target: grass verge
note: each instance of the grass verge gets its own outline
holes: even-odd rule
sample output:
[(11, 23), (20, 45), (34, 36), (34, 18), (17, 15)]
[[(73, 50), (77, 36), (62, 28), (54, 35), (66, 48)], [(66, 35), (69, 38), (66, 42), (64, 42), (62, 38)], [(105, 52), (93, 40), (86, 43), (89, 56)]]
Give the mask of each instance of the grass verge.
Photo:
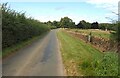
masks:
[(36, 40), (42, 38), (44, 35), (45, 37), (45, 34), (49, 33), (47, 32), (45, 33), (44, 33), (39, 36), (37, 36), (22, 42), (14, 45), (3, 50), (2, 49), (2, 53), (1, 54), (3, 55), (1, 55), (3, 59), (16, 52), (22, 48), (28, 45), (29, 45)]
[(59, 30), (59, 32), (57, 34), (61, 44), (61, 49), (63, 61), (65, 68), (66, 74), (69, 76), (114, 76), (118, 75), (118, 58), (117, 53), (109, 52), (103, 53), (93, 47), (91, 46), (93, 45), (87, 44), (81, 40), (77, 38), (75, 38), (62, 30)]

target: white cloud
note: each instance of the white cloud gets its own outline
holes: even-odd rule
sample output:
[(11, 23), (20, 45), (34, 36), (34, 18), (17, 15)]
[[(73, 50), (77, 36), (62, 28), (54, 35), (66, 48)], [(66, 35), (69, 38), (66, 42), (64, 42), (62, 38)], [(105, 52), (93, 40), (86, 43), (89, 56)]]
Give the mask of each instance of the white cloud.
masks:
[[(91, 17), (92, 16), (80, 15), (82, 16), (78, 15), (67, 14), (67, 16), (71, 18), (72, 20), (73, 18), (73, 22), (74, 20), (77, 24), (80, 20), (85, 20), (89, 22), (93, 22), (97, 20), (99, 22), (107, 22), (110, 20), (106, 19), (105, 18), (105, 17), (109, 17), (115, 19), (117, 19), (117, 16), (113, 13), (112, 12), (118, 13), (118, 4), (119, 0), (74, 0), (73, 2), (85, 2), (90, 4), (94, 4), (93, 5), (97, 7), (95, 8), (102, 8), (108, 11), (110, 13), (107, 13), (102, 16), (95, 16)], [(60, 20), (60, 18), (66, 16), (64, 15), (60, 16), (51, 16), (53, 17), (48, 16), (43, 18), (42, 16), (41, 21), (43, 20), (43, 21), (47, 20), (45, 21), (51, 20), (52, 22), (55, 18), (55, 20)], [(67, 8), (63, 7), (58, 7), (54, 9), (63, 11)], [(71, 0), (63, 0), (65, 1), (62, 0), (58, 2), (71, 2), (73, 1)], [(55, 0), (51, 0), (49, 1), (53, 1)], [(57, 1), (58, 0), (54, 1), (57, 2)], [(92, 18), (94, 17), (94, 19)]]
[(94, 4), (114, 4), (118, 3), (119, 0), (86, 0), (86, 2)]
[(95, 8), (102, 8), (109, 11), (109, 13), (104, 14), (106, 15), (100, 16), (94, 16), (80, 15), (82, 16), (78, 15), (70, 14), (66, 14), (67, 12), (66, 11), (67, 7), (56, 7), (55, 10), (58, 11), (64, 12), (64, 15), (54, 16), (47, 15), (45, 16), (34, 16), (35, 18), (43, 22), (50, 21), (48, 20), (54, 21), (55, 20), (59, 21), (61, 18), (62, 17), (67, 16), (71, 18), (72, 20), (73, 18), (73, 21), (77, 23), (81, 20), (85, 20), (89, 22), (93, 22), (97, 20), (99, 22), (106, 22), (110, 20), (105, 19), (105, 17), (109, 17), (113, 18), (115, 16), (116, 18), (116, 15), (111, 12), (119, 13), (118, 12), (118, 1), (120, 0), (48, 0), (50, 1), (46, 0), (23, 0), (25, 1), (21, 0), (3, 0), (1, 1), (13, 2), (17, 2), (15, 1), (22, 2), (85, 2), (90, 4), (94, 4), (93, 5), (97, 7)]
[(78, 21), (85, 20), (87, 22), (88, 22), (92, 23), (98, 21), (96, 22), (103, 23), (101, 22), (105, 23), (109, 21), (108, 20), (100, 16), (87, 16), (83, 15), (79, 16), (81, 15), (77, 16), (79, 15), (73, 15), (75, 16), (72, 15), (68, 17), (71, 18), (76, 24), (80, 22)]
[(96, 5), (96, 7), (100, 8), (104, 8), (104, 9), (118, 13), (118, 3), (120, 0), (85, 0), (84, 2)]
[(102, 8), (108, 11), (110, 13), (106, 13), (105, 16), (108, 17), (109, 17), (116, 20), (118, 19), (118, 16), (115, 14), (118, 14), (118, 10), (119, 8), (120, 10), (120, 6), (118, 9), (118, 2), (120, 1), (120, 0), (86, 0), (83, 2), (89, 3), (94, 5), (98, 8)]

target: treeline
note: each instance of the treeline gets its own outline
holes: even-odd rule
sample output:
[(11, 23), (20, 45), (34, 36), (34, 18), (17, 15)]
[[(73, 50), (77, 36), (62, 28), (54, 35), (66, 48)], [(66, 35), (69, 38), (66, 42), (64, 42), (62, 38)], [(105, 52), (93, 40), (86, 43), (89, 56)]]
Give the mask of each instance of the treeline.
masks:
[(86, 20), (81, 20), (78, 24), (74, 24), (76, 23), (72, 21), (73, 20), (68, 17), (64, 17), (63, 19), (62, 17), (60, 21), (52, 21), (54, 22), (49, 21), (44, 23), (53, 27), (51, 28), (73, 28), (86, 29), (95, 29), (108, 30), (116, 30), (116, 25), (118, 24), (105, 23), (101, 23), (95, 22), (91, 23), (84, 21)]
[(44, 23), (48, 25), (52, 26), (52, 28), (75, 28), (75, 22), (71, 21), (73, 20), (67, 17), (64, 17), (63, 19), (62, 17), (60, 21), (56, 21), (50, 22), (52, 21), (44, 22)]
[(25, 13), (15, 12), (17, 11), (13, 10), (12, 9), (7, 7), (7, 3), (3, 3), (5, 4), (2, 4), (2, 9), (1, 7), (2, 11), (2, 48), (5, 49), (7, 47), (11, 46), (15, 44), (31, 38), (37, 36), (41, 35), (43, 33), (48, 31), (49, 29), (50, 28), (46, 25), (42, 23), (37, 20), (31, 18), (27, 18), (25, 15)]
[(98, 29), (107, 31), (110, 30), (114, 31), (116, 32), (111, 32), (111, 36), (110, 39), (111, 37), (111, 42), (114, 41), (116, 41), (116, 45), (117, 43), (119, 48), (120, 49), (119, 45), (120, 47), (120, 22), (116, 21), (116, 23), (101, 23), (95, 22), (91, 23), (84, 21), (86, 20), (81, 20), (78, 24), (74, 24), (76, 23), (72, 21), (73, 20), (68, 17), (64, 17), (63, 19), (62, 17), (60, 21), (52, 21), (54, 22), (49, 21), (44, 23), (53, 27), (51, 28), (70, 28), (85, 29)]
[(78, 24), (74, 24), (76, 23), (72, 21), (73, 20), (68, 17), (64, 17), (60, 19), (62, 20), (58, 21), (56, 21), (50, 22), (52, 21), (44, 22), (45, 23), (39, 22), (39, 21), (32, 18), (30, 18), (26, 17), (25, 13), (17, 12), (9, 7), (7, 7), (7, 3), (3, 3), (1, 8), (2, 12), (2, 47), (3, 49), (7, 47), (11, 46), (15, 44), (23, 41), (33, 37), (36, 36), (40, 35), (45, 32), (46, 32), (51, 29), (60, 28), (71, 28), (88, 29), (98, 29), (107, 30), (105, 29), (110, 30), (115, 30), (115, 31), (117, 30), (117, 26), (116, 26), (117, 24), (101, 23), (95, 22), (91, 23), (87, 22), (84, 20), (80, 21)]

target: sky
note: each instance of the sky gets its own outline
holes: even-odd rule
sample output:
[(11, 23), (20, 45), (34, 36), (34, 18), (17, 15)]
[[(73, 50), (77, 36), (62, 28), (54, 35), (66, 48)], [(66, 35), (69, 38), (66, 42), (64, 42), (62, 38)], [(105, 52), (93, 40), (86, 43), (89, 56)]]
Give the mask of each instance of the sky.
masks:
[[(32, 0), (26, 1), (27, 2), (20, 0), (22, 1), (16, 0), (18, 1), (8, 0), (10, 1), (4, 0), (4, 2), (8, 2), (8, 6), (9, 4), (11, 8), (19, 12), (22, 11), (22, 12), (26, 12), (26, 14), (28, 17), (32, 17), (42, 22), (52, 21), (57, 20), (55, 21), (60, 21), (60, 19), (66, 16), (72, 19), (76, 24), (80, 22), (78, 21), (84, 20), (91, 23), (93, 22), (106, 23), (111, 21), (110, 19), (117, 20), (117, 15), (114, 13), (118, 13), (118, 1), (120, 0), (73, 0), (75, 1), (69, 0), (70, 1), (66, 0), (62, 1), (62, 0), (61, 1), (55, 0), (57, 1), (53, 0), (49, 1), (45, 0), (40, 1), (36, 0)], [(109, 17), (109, 20), (108, 18), (105, 17)]]

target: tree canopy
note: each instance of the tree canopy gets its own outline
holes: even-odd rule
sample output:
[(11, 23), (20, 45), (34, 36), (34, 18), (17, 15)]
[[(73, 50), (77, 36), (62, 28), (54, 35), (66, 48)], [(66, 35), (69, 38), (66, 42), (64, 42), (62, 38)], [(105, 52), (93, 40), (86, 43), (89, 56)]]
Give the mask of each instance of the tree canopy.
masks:
[(71, 21), (73, 20), (67, 17), (63, 17), (65, 18), (61, 18), (60, 22), (60, 26), (63, 28), (71, 28), (75, 27), (75, 22)]
[(91, 25), (91, 29), (99, 29), (99, 25), (98, 22), (93, 22)]
[(91, 24), (90, 23), (85, 21), (86, 20), (83, 20), (79, 22), (76, 26), (77, 28), (86, 29), (90, 29), (91, 28)]

